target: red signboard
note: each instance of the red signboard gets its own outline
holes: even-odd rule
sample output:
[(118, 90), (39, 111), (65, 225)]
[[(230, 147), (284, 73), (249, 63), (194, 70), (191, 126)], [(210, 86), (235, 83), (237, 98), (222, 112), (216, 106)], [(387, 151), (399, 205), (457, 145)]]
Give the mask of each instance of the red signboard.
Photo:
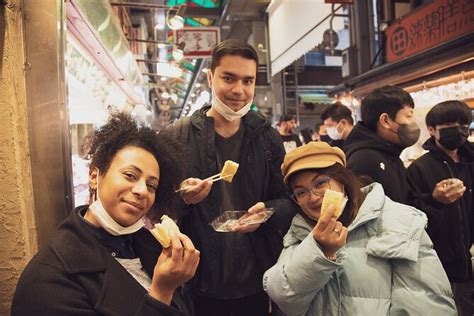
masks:
[(437, 45), (463, 35), (474, 31), (474, 0), (436, 0), (393, 23), (387, 30), (387, 40), (386, 44), (387, 60), (390, 62), (396, 61), (433, 47)]
[(354, 0), (326, 0), (323, 2), (327, 3), (344, 4), (353, 4)]

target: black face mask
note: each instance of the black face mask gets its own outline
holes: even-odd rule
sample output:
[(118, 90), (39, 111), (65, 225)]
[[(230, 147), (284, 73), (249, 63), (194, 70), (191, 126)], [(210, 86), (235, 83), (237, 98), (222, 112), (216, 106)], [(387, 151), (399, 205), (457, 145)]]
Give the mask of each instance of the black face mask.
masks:
[(453, 150), (457, 149), (463, 145), (466, 141), (468, 137), (469, 133), (468, 127), (464, 126), (455, 126), (449, 127), (439, 129), (439, 134), (440, 136), (438, 142), (445, 148), (449, 150)]

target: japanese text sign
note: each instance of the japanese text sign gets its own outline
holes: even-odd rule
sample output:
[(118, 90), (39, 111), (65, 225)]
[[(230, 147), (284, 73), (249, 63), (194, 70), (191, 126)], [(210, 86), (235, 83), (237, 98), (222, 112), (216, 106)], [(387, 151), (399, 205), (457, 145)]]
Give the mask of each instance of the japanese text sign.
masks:
[(390, 62), (396, 61), (433, 47), (442, 43), (463, 35), (474, 31), (474, 0), (437, 0), (410, 13), (392, 24), (387, 30), (387, 41), (386, 45), (387, 59)]
[(217, 27), (185, 27), (181, 29), (174, 31), (174, 44), (180, 46), (184, 42), (184, 47), (183, 51), (186, 58), (201, 58), (210, 57), (213, 48), (219, 43), (220, 39), (220, 29)]

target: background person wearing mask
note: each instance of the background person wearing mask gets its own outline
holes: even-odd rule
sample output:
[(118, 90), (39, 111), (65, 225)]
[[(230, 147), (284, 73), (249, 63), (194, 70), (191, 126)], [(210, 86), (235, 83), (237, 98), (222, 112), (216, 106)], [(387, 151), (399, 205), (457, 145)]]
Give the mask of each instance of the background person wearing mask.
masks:
[(157, 136), (151, 128), (138, 126), (130, 116), (123, 114), (116, 114), (90, 138), (90, 157), (89, 184), (91, 204), (77, 207), (58, 228), (48, 245), (40, 250), (27, 265), (19, 280), (12, 304), (12, 316), (36, 315), (41, 316), (61, 315), (68, 316), (128, 315), (193, 316), (191, 301), (181, 294), (180, 286), (193, 276), (199, 262), (199, 254), (190, 239), (183, 234), (172, 236), (171, 246), (164, 250), (149, 231), (143, 228), (145, 216), (152, 221), (159, 220), (162, 214), (173, 212), (174, 188), (179, 182), (181, 173), (179, 152), (173, 140), (162, 135)]
[(458, 306), (459, 315), (474, 315), (474, 309), (474, 288), (472, 282), (472, 265), (470, 249), (474, 232), (473, 202), (474, 156), (474, 145), (467, 141), (471, 116), (471, 110), (465, 103), (458, 101), (446, 101), (436, 105), (428, 112), (425, 120), (431, 137), (423, 144), (423, 148), (429, 152), (415, 160), (408, 168), (409, 179), (413, 182), (416, 193), (413, 204), (423, 210), (428, 215), (428, 222), (427, 231), (431, 238), (445, 270), (452, 284), (456, 302)]
[(305, 144), (309, 143), (309, 142), (313, 141), (313, 137), (314, 133), (310, 128), (303, 128), (305, 129), (301, 129), (299, 133), (299, 137), (302, 143)]
[(277, 125), (277, 128), (282, 140), (286, 153), (288, 153), (294, 149), (302, 145), (302, 143), (299, 138), (298, 135), (294, 134), (294, 130), (297, 124), (296, 120), (293, 115), (286, 114), (281, 116)]
[[(456, 315), (456, 310), (449, 282), (424, 228), (427, 222), (426, 215), (413, 207), (395, 202), (386, 197), (380, 184), (374, 183), (361, 189), (358, 180), (345, 166), (345, 155), (340, 149), (323, 142), (312, 142), (286, 154), (282, 169), (285, 181), (293, 192), (293, 198), (300, 208), (284, 240), (284, 248), (276, 264), (264, 274), (263, 283), (270, 296), (288, 316), (402, 315), (424, 315), (439, 316)], [(335, 216), (335, 204), (322, 211), (322, 200), (328, 189), (343, 193), (347, 199), (343, 204), (341, 217)]]
[(324, 124), (318, 123), (316, 124), (315, 125), (315, 131), (318, 131), (319, 141), (322, 141), (327, 143), (331, 143), (332, 140), (331, 139), (327, 134), (326, 127)]
[(386, 195), (396, 202), (407, 204), (409, 187), (405, 167), (399, 156), (402, 150), (416, 143), (420, 134), (420, 130), (413, 118), (414, 102), (409, 93), (398, 87), (392, 86), (384, 86), (373, 91), (364, 98), (361, 105), (361, 113), (362, 121), (356, 125), (345, 142), (344, 147), (348, 160), (348, 168), (357, 175), (369, 177), (374, 181), (382, 184)]
[(326, 127), (327, 134), (332, 140), (330, 144), (333, 146), (336, 146), (344, 150), (344, 142), (348, 137), (352, 130), (354, 126), (354, 122), (351, 111), (345, 106), (341, 102), (336, 102), (325, 109), (321, 115), (321, 119)]
[[(254, 96), (258, 59), (256, 51), (247, 43), (233, 39), (221, 42), (213, 50), (210, 70), (207, 74), (209, 84), (212, 88), (212, 103), (193, 113), (187, 123), (183, 119), (165, 131), (180, 135), (180, 125), (184, 131), (187, 124), (186, 141), (183, 145), (183, 156), (188, 157), (187, 181), (191, 187), (180, 193), (187, 205), (183, 208), (182, 231), (188, 234), (201, 252), (201, 261), (195, 277), (188, 285), (193, 295), (196, 315), (209, 316), (262, 316), (268, 314), (269, 300), (263, 289), (261, 281), (264, 271), (275, 263), (282, 247), (282, 239), (295, 212), (279, 169), (285, 155), (279, 134), (261, 114), (249, 110)], [(251, 212), (260, 212), (265, 206), (275, 208), (275, 212), (269, 220), (263, 224), (240, 225), (232, 232), (215, 232), (209, 223), (218, 216), (229, 210), (247, 210)], [(205, 179), (220, 172), (227, 159), (239, 163), (239, 167), (231, 183), (220, 181), (213, 184)]]

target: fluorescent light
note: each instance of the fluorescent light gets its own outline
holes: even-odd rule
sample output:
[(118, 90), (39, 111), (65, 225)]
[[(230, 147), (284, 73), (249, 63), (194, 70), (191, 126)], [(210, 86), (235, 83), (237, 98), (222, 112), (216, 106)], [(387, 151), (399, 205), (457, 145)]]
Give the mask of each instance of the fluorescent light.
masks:
[(156, 64), (156, 71), (159, 75), (173, 78), (180, 77), (182, 73), (182, 71), (178, 66), (174, 64), (164, 63), (161, 62)]
[(175, 30), (182, 29), (184, 25), (184, 18), (178, 15), (176, 15), (168, 19), (168, 26), (171, 28), (169, 29)]

